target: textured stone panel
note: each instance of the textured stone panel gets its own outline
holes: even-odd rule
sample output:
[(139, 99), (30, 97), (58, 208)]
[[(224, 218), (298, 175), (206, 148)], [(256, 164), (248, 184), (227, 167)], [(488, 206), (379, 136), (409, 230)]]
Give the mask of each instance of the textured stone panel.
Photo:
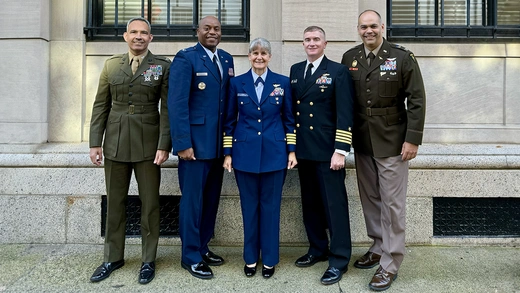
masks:
[(47, 112), (49, 73), (49, 46), (48, 42), (41, 40), (0, 40), (0, 71), (3, 77), (3, 84), (0, 88), (0, 95), (2, 102), (2, 107), (0, 107), (0, 122), (23, 123), (36, 123), (47, 122)]
[(283, 30), (282, 37), (284, 41), (297, 41), (302, 39), (304, 29), (309, 26), (314, 25), (322, 27), (326, 33), (326, 37), (328, 41), (342, 41), (347, 40), (354, 41), (358, 39), (356, 30), (358, 13), (358, 4), (356, 0), (335, 0), (323, 2), (319, 2), (307, 0), (282, 0), (282, 12), (283, 16), (282, 21)]
[(51, 46), (50, 87), (49, 104), (49, 116), (53, 118), (49, 120), (49, 141), (63, 142), (65, 141), (74, 142), (78, 142), (82, 140), (82, 135), (83, 105), (83, 58), (84, 54), (82, 41), (52, 41)]
[(1, 1), (2, 7), (0, 11), (0, 27), (4, 28), (0, 32), (0, 39), (5, 38), (38, 38), (49, 39), (50, 1), (48, 0), (25, 0), (23, 1)]
[(0, 227), (0, 243), (66, 243), (66, 198), (61, 196), (46, 196), (18, 195), (14, 196), (2, 195), (0, 198), (0, 221), (2, 224)]
[[(506, 68), (506, 74), (505, 72), (506, 86), (505, 98), (506, 100), (505, 104), (506, 118), (506, 125), (514, 124), (518, 129), (520, 122), (520, 94), (518, 90), (518, 86), (520, 83), (520, 58), (505, 58)], [(520, 54), (520, 48), (519, 51), (519, 56)]]
[(85, 5), (85, 1), (81, 0), (52, 0), (51, 11), (52, 15), (61, 17), (51, 17), (51, 36), (53, 41), (60, 40), (73, 40), (80, 41), (84, 39), (83, 28), (83, 21), (77, 21), (85, 18), (87, 6)]
[(409, 186), (408, 193), (420, 197), (520, 197), (520, 171), (516, 170), (411, 170), (409, 177)]
[(423, 75), (427, 98), (426, 119), (426, 124), (495, 124), (503, 122), (503, 114), (504, 100), (503, 93), (504, 71), (503, 60), (494, 58), (417, 58)]
[(430, 244), (433, 233), (433, 203), (431, 198), (414, 197), (409, 191), (407, 196), (406, 217), (406, 244)]
[(98, 196), (83, 196), (79, 195), (77, 196), (68, 196), (66, 199), (67, 210), (66, 239), (66, 243), (102, 243), (104, 239), (100, 236), (101, 212), (101, 198)]

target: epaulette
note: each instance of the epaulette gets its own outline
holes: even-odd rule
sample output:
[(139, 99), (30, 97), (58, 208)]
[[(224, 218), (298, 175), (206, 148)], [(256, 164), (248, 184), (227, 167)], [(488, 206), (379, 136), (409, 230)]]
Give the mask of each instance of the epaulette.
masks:
[(397, 44), (390, 43), (390, 46), (394, 48), (402, 50), (406, 52), (409, 52), (404, 46)]
[(168, 58), (169, 57), (159, 55), (155, 55), (155, 58), (162, 61), (169, 63), (172, 61)]
[(358, 44), (360, 45), (357, 45), (353, 47), (346, 51), (346, 53), (351, 52), (349, 51), (357, 50), (361, 49), (363, 45), (362, 44)]
[(191, 46), (193, 47), (190, 47), (182, 49), (182, 51), (187, 52), (193, 51), (196, 50), (196, 46)]
[(122, 57), (126, 54), (116, 54), (112, 56), (107, 60), (109, 60), (119, 58), (124, 58)]
[(418, 63), (417, 62), (413, 53), (407, 49), (403, 46), (398, 44), (394, 44), (390, 43), (391, 47), (402, 50), (402, 51), (406, 52), (414, 63)]

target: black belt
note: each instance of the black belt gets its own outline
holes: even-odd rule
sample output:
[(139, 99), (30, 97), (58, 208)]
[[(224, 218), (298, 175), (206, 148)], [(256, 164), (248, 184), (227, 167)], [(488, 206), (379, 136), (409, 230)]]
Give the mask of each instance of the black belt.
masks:
[(405, 110), (404, 108), (394, 107), (379, 108), (375, 108), (367, 107), (369, 108), (359, 107), (358, 110), (359, 113), (364, 114), (368, 116), (381, 116), (399, 113)]
[(137, 114), (150, 113), (158, 111), (158, 104), (154, 103), (155, 104), (134, 105), (135, 104), (121, 103), (113, 103), (112, 106), (112, 111), (119, 112), (121, 112), (129, 114)]

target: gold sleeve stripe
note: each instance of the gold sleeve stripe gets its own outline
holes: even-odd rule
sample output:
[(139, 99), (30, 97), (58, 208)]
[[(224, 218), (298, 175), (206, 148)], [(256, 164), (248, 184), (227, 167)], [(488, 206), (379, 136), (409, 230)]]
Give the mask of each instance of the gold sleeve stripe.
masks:
[(352, 133), (347, 131), (341, 130), (337, 130), (336, 132), (336, 136), (335, 140), (338, 142), (347, 143), (347, 144), (351, 144), (352, 140)]
[(223, 141), (223, 147), (226, 148), (231, 148), (232, 146), (232, 138), (233, 140), (232, 136), (224, 136)]
[(292, 133), (287, 133), (286, 136), (287, 144), (290, 144), (295, 145), (296, 143), (296, 134)]

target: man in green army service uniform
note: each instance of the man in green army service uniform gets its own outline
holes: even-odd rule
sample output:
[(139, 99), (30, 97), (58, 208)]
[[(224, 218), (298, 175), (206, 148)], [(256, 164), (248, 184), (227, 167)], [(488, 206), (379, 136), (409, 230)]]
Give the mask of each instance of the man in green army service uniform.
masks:
[(409, 161), (416, 157), (419, 146), (422, 142), (425, 119), (426, 96), (423, 81), (419, 67), (413, 53), (398, 45), (392, 44), (383, 38), (384, 28), (380, 14), (373, 10), (366, 10), (359, 15), (357, 29), (363, 43), (347, 51), (343, 56), (341, 63), (347, 66), (354, 82), (355, 93), (354, 104), (354, 123), (352, 140), (354, 149), (356, 169), (359, 190), (368, 236), (374, 241), (369, 251), (354, 263), (354, 267), (366, 270), (379, 265), (368, 287), (376, 292), (388, 289), (396, 278), (405, 254), (405, 239), (406, 201)]
[[(146, 19), (138, 17), (128, 21), (124, 38), (130, 48), (128, 53), (113, 56), (106, 61), (100, 77), (98, 90), (93, 106), (90, 131), (90, 158), (93, 164), (100, 166), (105, 155), (104, 168), (108, 202), (107, 209), (104, 255), (104, 261), (95, 271), (90, 280), (96, 282), (106, 279), (115, 270), (124, 265), (124, 259), (126, 211), (126, 200), (133, 169), (138, 185), (139, 195), (141, 202), (142, 264), (139, 275), (139, 283), (144, 284), (149, 283), (155, 277), (155, 263), (159, 234), (159, 189), (161, 174), (160, 165), (168, 159), (171, 143), (167, 106), (168, 75), (170, 62), (169, 58), (153, 55), (147, 48), (153, 38), (150, 24)], [(104, 136), (103, 151), (101, 147)]]

